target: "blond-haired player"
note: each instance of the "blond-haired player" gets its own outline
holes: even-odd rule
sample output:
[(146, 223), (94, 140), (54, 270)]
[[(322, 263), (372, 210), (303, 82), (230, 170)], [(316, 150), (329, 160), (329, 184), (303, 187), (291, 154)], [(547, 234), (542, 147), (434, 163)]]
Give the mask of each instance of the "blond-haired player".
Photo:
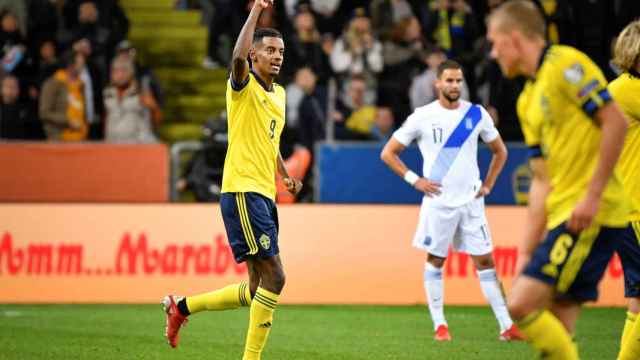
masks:
[(623, 360), (640, 359), (640, 323), (637, 319), (640, 308), (640, 236), (640, 20), (636, 20), (628, 25), (620, 34), (617, 40), (614, 53), (614, 63), (625, 72), (609, 85), (609, 90), (612, 96), (622, 109), (629, 119), (630, 123), (618, 167), (627, 195), (631, 201), (632, 209), (629, 219), (630, 224), (620, 246), (618, 253), (622, 261), (625, 280), (625, 295), (629, 300), (628, 311), (621, 342), (621, 349), (618, 359)]
[(614, 169), (622, 148), (628, 122), (607, 91), (607, 83), (600, 69), (583, 53), (571, 47), (558, 45), (548, 46), (545, 40), (545, 21), (532, 1), (514, 0), (505, 3), (494, 11), (489, 18), (488, 37), (492, 44), (492, 54), (507, 77), (526, 76), (528, 80), (518, 100), (517, 108), (526, 143), (530, 147), (533, 176), (529, 198), (529, 213), (525, 238), (520, 248), (520, 254), (526, 265), (522, 273), (514, 282), (508, 301), (509, 311), (530, 343), (547, 359), (578, 359), (578, 351), (571, 338), (581, 303), (597, 299), (597, 285), (627, 228), (629, 211), (621, 181)]

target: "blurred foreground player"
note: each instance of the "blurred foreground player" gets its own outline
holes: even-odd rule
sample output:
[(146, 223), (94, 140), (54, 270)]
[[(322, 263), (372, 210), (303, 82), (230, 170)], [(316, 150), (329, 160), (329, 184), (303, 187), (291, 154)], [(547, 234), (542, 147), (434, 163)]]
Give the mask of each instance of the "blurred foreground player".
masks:
[(616, 41), (614, 60), (617, 66), (625, 72), (609, 85), (609, 90), (613, 98), (620, 106), (630, 122), (623, 149), (618, 163), (618, 167), (626, 193), (631, 202), (632, 210), (629, 217), (630, 224), (617, 252), (621, 259), (623, 267), (625, 283), (625, 296), (629, 300), (628, 311), (621, 342), (621, 350), (617, 360), (640, 359), (640, 321), (636, 321), (640, 310), (640, 162), (640, 20), (636, 20), (628, 25), (621, 33)]
[(621, 181), (614, 171), (623, 144), (628, 122), (608, 93), (606, 81), (601, 71), (586, 55), (571, 47), (555, 45), (548, 47), (545, 41), (545, 22), (534, 3), (526, 0), (513, 0), (503, 4), (490, 15), (487, 35), (492, 45), (491, 55), (496, 59), (506, 77), (525, 75), (528, 80), (518, 100), (517, 108), (526, 143), (530, 147), (533, 176), (529, 197), (529, 212), (525, 238), (518, 255), (526, 264), (522, 273), (514, 282), (508, 301), (509, 311), (530, 343), (547, 359), (578, 359), (578, 350), (572, 339), (581, 303), (597, 299), (597, 285), (627, 227), (629, 210)]

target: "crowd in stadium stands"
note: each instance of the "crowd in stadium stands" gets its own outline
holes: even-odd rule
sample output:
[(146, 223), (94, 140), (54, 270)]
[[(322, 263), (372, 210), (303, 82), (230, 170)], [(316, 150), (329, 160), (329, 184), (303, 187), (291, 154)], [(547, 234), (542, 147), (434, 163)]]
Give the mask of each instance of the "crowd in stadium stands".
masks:
[[(259, 25), (276, 27), (283, 32), (286, 46), (285, 63), (279, 81), (288, 87), (288, 125), (296, 134), (299, 143), (307, 145), (325, 137), (325, 121), (334, 121), (334, 138), (340, 140), (384, 140), (417, 107), (434, 100), (438, 96), (434, 87), (435, 67), (449, 57), (463, 64), (466, 81), (462, 97), (485, 105), (495, 119), (504, 139), (517, 142), (522, 139), (515, 112), (515, 103), (523, 80), (510, 81), (503, 78), (496, 63), (489, 59), (485, 23), (486, 14), (505, 0), (284, 0), (275, 2), (275, 7), (264, 14)], [(536, 2), (548, 23), (548, 36), (551, 43), (570, 44), (581, 49), (597, 62), (610, 79), (615, 75), (609, 63), (611, 44), (617, 33), (640, 12), (639, 2), (632, 0), (531, 0)], [(227, 66), (228, 55), (221, 52), (220, 39), (224, 34), (234, 40), (251, 6), (252, 0), (191, 0), (207, 12), (210, 32), (208, 56), (202, 66), (214, 68)], [(334, 105), (327, 106), (327, 85), (330, 78), (337, 79), (338, 95)], [(326, 114), (327, 109), (334, 109), (332, 114)]]
[[(495, 62), (489, 60), (485, 32), (485, 16), (503, 0), (281, 0), (262, 15), (259, 26), (272, 26), (282, 31), (286, 41), (285, 63), (279, 81), (288, 87), (288, 122), (293, 141), (311, 148), (314, 142), (326, 137), (326, 121), (334, 121), (334, 138), (341, 140), (384, 140), (417, 107), (432, 101), (437, 95), (433, 85), (437, 65), (449, 57), (458, 61), (464, 66), (466, 86), (462, 97), (484, 104), (494, 117), (505, 140), (521, 140), (515, 119), (515, 102), (521, 83), (502, 78)], [(162, 90), (152, 72), (136, 62), (134, 49), (126, 40), (130, 23), (117, 0), (0, 0), (0, 56), (2, 60), (2, 110), (0, 114), (0, 138), (68, 140), (103, 139), (110, 141), (155, 142), (154, 128), (161, 119)], [(531, 0), (536, 2), (547, 19), (549, 42), (576, 45), (597, 62), (609, 77), (615, 75), (609, 65), (611, 41), (622, 27), (640, 13), (638, 2), (631, 0)], [(229, 55), (224, 53), (220, 38), (226, 36), (233, 42), (252, 4), (253, 0), (178, 0), (177, 4), (186, 2), (201, 8), (209, 25), (208, 55), (202, 63), (207, 68), (226, 67)], [(336, 79), (337, 93), (333, 106), (327, 106), (329, 81)], [(123, 103), (113, 98), (126, 98)]]
[(130, 23), (117, 0), (0, 0), (0, 47), (2, 90), (0, 117), (0, 138), (15, 140), (45, 140), (64, 141), (105, 140), (111, 142), (157, 142), (153, 128), (161, 119), (162, 92), (153, 73), (136, 61), (135, 50), (126, 39)]
[[(311, 151), (317, 141), (325, 139), (385, 141), (413, 110), (438, 98), (434, 83), (437, 65), (450, 58), (461, 62), (466, 76), (462, 98), (482, 104), (490, 111), (505, 141), (522, 140), (514, 106), (523, 81), (503, 79), (497, 64), (489, 58), (485, 19), (488, 13), (505, 0), (275, 0), (275, 6), (262, 13), (258, 26), (277, 28), (284, 34), (286, 48), (284, 65), (278, 82), (287, 87), (287, 125), (282, 140), (284, 156), (288, 156), (301, 146)], [(48, 140), (63, 141), (98, 140), (145, 143), (158, 141), (155, 130), (162, 118), (163, 92), (153, 72), (136, 61), (136, 50), (127, 40), (129, 22), (118, 0), (0, 0), (0, 76), (1, 80), (0, 139)], [(640, 0), (530, 0), (536, 3), (548, 22), (548, 42), (574, 45), (593, 58), (611, 80), (616, 75), (610, 63), (612, 41), (623, 27), (640, 14)], [(230, 50), (221, 39), (225, 37), (232, 46), (253, 4), (253, 0), (176, 0), (176, 9), (191, 7), (200, 8), (209, 29), (208, 50), (203, 66), (209, 69), (227, 68)]]

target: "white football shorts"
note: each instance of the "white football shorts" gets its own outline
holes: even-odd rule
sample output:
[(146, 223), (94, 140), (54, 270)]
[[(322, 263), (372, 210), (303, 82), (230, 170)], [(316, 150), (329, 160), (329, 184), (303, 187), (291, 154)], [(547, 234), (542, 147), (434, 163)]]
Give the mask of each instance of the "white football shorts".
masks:
[(477, 198), (466, 204), (458, 207), (445, 207), (433, 205), (429, 197), (425, 196), (422, 202), (417, 229), (413, 241), (414, 246), (436, 256), (446, 258), (450, 245), (457, 251), (476, 256), (488, 254), (493, 251), (491, 237), (484, 209), (484, 198)]

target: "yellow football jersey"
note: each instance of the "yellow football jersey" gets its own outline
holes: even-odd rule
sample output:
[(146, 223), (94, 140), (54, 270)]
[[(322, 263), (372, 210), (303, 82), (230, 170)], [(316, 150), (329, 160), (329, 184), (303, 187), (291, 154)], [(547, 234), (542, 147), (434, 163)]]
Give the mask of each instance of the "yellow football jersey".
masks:
[(236, 84), (229, 80), (227, 84), (226, 97), (226, 103), (228, 118), (228, 148), (224, 166), (222, 192), (256, 192), (275, 201), (276, 191), (275, 180), (279, 150), (280, 137), (285, 123), (285, 89), (274, 83), (271, 89), (267, 89), (263, 81), (255, 73), (250, 73), (244, 84)]
[[(598, 109), (612, 99), (606, 87), (607, 82), (599, 68), (583, 53), (571, 47), (555, 45), (546, 49), (534, 79), (528, 80), (517, 102), (518, 115), (526, 142), (533, 154), (543, 156), (552, 187), (551, 191), (546, 200), (546, 207), (548, 216), (547, 227), (551, 229), (568, 220), (577, 203), (584, 198), (598, 161), (601, 138), (601, 131), (594, 116)], [(604, 190), (598, 213), (595, 220), (599, 225), (621, 227), (627, 225), (629, 209), (619, 175), (615, 171)]]
[(632, 206), (631, 221), (636, 221), (640, 220), (640, 74), (634, 74), (624, 73), (611, 83), (609, 87), (611, 94), (627, 116), (630, 122), (624, 145), (623, 151), (620, 157), (618, 167), (626, 193), (630, 200)]

